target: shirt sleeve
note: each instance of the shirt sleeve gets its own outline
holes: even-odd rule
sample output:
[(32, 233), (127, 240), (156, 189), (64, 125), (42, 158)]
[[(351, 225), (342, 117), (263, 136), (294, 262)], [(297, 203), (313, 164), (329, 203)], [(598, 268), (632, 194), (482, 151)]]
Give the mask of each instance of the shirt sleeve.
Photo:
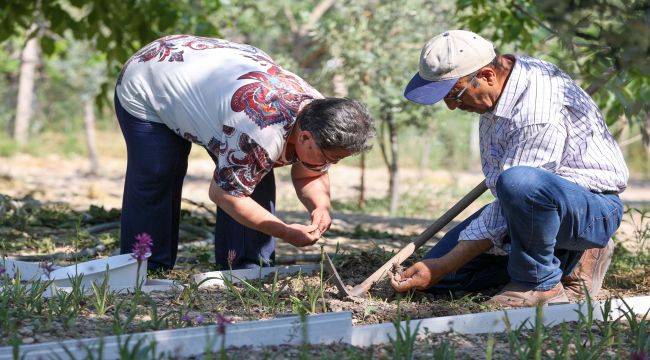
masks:
[(219, 145), (217, 167), (214, 173), (214, 179), (216, 184), (229, 194), (238, 197), (250, 196), (254, 190), (255, 187), (261, 180), (273, 167), (274, 162), (269, 156), (268, 152), (246, 133), (229, 126), (224, 125), (223, 130), (223, 138)]
[[(515, 166), (527, 166), (541, 168), (554, 172), (559, 166), (562, 155), (567, 134), (564, 129), (553, 123), (527, 125), (513, 131), (509, 134), (507, 144), (501, 163), (502, 171)], [(501, 211), (499, 199), (496, 200), (484, 208), (480, 215), (469, 224), (459, 235), (459, 240), (478, 240), (489, 239), (498, 247), (503, 248), (503, 238), (507, 231), (507, 223)]]

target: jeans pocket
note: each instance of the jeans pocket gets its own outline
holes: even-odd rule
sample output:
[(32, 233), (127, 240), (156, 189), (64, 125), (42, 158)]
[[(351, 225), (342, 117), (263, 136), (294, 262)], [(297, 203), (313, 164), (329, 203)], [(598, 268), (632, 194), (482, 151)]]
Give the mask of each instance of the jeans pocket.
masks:
[(586, 245), (586, 248), (602, 248), (606, 246), (609, 240), (619, 227), (621, 222), (622, 212), (622, 208), (616, 205), (605, 206), (600, 213), (589, 218), (584, 229), (580, 233), (578, 236), (578, 240), (581, 244)]

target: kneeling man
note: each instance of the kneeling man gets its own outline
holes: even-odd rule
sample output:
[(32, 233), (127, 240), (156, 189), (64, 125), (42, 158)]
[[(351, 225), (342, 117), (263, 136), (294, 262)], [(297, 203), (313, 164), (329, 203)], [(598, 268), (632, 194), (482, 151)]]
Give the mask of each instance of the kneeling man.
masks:
[(463, 290), (474, 291), (506, 284), (502, 291), (489, 301), (495, 305), (530, 306), (540, 303), (564, 302), (585, 296), (584, 288), (594, 297), (600, 289), (613, 252), (612, 236), (620, 224), (623, 208), (619, 195), (626, 187), (628, 171), (620, 149), (610, 133), (596, 104), (568, 75), (550, 63), (530, 57), (496, 54), (492, 43), (469, 31), (451, 30), (432, 38), (422, 49), (419, 70), (405, 90), (406, 99), (428, 106), (443, 100), (450, 110), (458, 109), (480, 114), (480, 141), (482, 166), (487, 184), (496, 199), (451, 230), (429, 252), (425, 258), (392, 279), (393, 287), (400, 292), (414, 288), (435, 291)]

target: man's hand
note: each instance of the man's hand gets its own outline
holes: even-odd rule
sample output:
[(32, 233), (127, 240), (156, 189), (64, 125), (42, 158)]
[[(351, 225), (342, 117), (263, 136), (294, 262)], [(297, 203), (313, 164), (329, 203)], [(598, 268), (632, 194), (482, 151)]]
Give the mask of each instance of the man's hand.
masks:
[(310, 225), (293, 224), (289, 224), (286, 228), (284, 233), (282, 237), (283, 240), (292, 245), (298, 247), (310, 246), (317, 242), (320, 237), (320, 232), (317, 226), (312, 224)]
[(316, 225), (321, 235), (327, 231), (330, 227), (332, 222), (329, 212), (329, 208), (317, 208), (311, 212), (311, 219), (312, 225)]
[(401, 274), (391, 274), (391, 284), (396, 291), (401, 292), (405, 292), (414, 288), (419, 290), (423, 290), (435, 284), (443, 278), (448, 272), (440, 263), (438, 259), (426, 259), (416, 263), (407, 269)]

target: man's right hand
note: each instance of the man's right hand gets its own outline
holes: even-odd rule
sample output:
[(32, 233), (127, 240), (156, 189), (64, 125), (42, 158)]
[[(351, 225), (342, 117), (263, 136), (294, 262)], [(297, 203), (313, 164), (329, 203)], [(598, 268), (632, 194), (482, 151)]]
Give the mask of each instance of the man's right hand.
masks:
[(299, 247), (303, 247), (312, 245), (317, 242), (320, 238), (320, 232), (317, 225), (312, 224), (308, 225), (296, 224), (290, 224), (286, 227), (284, 236), (282, 237), (284, 241), (294, 246)]
[(416, 263), (407, 269), (401, 274), (391, 275), (391, 284), (396, 291), (400, 292), (404, 292), (412, 289), (423, 290), (435, 284), (443, 278), (447, 274), (447, 270), (442, 265), (438, 259), (426, 259)]

